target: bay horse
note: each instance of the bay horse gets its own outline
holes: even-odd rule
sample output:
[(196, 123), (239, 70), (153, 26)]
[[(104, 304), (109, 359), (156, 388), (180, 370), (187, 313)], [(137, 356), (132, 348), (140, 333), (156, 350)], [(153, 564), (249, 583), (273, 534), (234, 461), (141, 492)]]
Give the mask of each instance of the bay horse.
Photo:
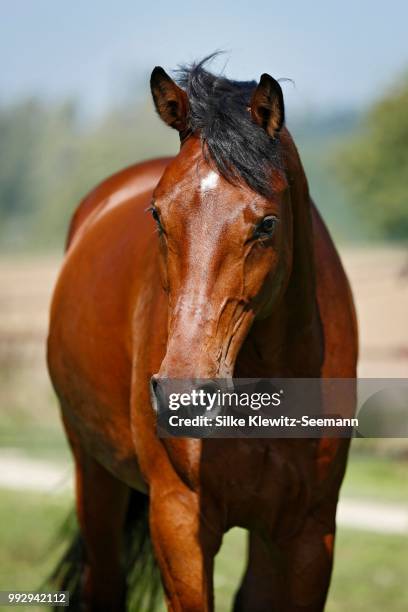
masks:
[[(76, 570), (80, 610), (115, 612), (126, 609), (128, 576), (123, 552), (129, 545), (128, 521), (138, 521), (141, 532), (150, 536), (169, 611), (204, 612), (214, 610), (213, 563), (224, 533), (235, 525), (248, 530), (248, 565), (234, 600), (234, 612), (316, 612), (324, 609), (332, 569), (336, 507), (347, 460), (348, 439), (228, 439), (158, 438), (154, 402), (160, 401), (157, 388), (160, 378), (194, 379), (276, 377), (356, 377), (357, 327), (351, 291), (333, 242), (312, 201), (299, 155), (285, 124), (284, 100), (279, 82), (265, 73), (258, 82), (236, 82), (210, 72), (204, 61), (181, 70), (175, 81), (159, 66), (151, 74), (151, 90), (158, 116), (180, 134), (180, 151), (174, 158), (157, 159), (129, 167), (105, 180), (81, 202), (71, 221), (66, 254), (53, 296), (48, 341), (48, 369), (61, 406), (62, 418), (75, 461), (77, 510), (82, 546), (77, 567), (72, 555), (65, 559), (64, 581)], [(140, 600), (137, 609), (154, 607)]]

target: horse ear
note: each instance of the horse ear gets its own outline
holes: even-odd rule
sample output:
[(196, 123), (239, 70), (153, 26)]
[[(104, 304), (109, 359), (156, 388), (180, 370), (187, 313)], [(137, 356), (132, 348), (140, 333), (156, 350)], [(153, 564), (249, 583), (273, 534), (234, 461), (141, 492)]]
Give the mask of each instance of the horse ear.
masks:
[(188, 101), (186, 93), (177, 85), (161, 67), (155, 67), (151, 74), (150, 85), (153, 98), (156, 109), (159, 115), (164, 122), (171, 127), (181, 132), (187, 129)]
[(282, 128), (285, 117), (283, 95), (282, 90), (278, 82), (268, 74), (264, 73), (261, 77), (259, 83), (252, 96), (250, 104), (250, 111), (253, 120), (264, 129), (272, 138)]

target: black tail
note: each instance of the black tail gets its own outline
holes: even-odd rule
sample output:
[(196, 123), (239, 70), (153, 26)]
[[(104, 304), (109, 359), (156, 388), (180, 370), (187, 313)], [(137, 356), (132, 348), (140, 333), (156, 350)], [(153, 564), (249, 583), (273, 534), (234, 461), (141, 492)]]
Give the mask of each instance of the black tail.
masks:
[[(124, 563), (126, 575), (127, 589), (127, 611), (132, 612), (155, 612), (161, 597), (161, 587), (159, 571), (154, 558), (149, 529), (148, 518), (148, 512), (149, 498), (143, 494), (133, 490), (130, 498), (125, 527), (125, 538)], [(69, 531), (71, 538), (71, 543), (48, 581), (57, 589), (69, 591), (70, 595), (70, 603), (69, 608), (72, 612), (81, 610), (82, 576), (86, 559), (85, 550), (80, 533), (75, 525), (75, 521), (71, 515), (64, 525), (60, 535), (65, 539)]]

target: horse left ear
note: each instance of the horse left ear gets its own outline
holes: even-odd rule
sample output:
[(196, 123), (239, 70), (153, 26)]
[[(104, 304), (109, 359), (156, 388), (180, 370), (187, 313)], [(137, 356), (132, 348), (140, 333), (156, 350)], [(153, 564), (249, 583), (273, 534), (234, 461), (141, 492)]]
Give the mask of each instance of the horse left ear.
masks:
[(252, 118), (257, 124), (264, 128), (267, 133), (272, 137), (282, 128), (285, 119), (283, 95), (282, 90), (278, 82), (268, 74), (264, 73), (261, 77), (259, 83), (252, 96), (250, 104), (250, 110)]
[(150, 84), (152, 94), (156, 109), (160, 117), (166, 124), (180, 132), (186, 130), (188, 122), (188, 99), (186, 94), (169, 76), (162, 67), (155, 67), (151, 75)]

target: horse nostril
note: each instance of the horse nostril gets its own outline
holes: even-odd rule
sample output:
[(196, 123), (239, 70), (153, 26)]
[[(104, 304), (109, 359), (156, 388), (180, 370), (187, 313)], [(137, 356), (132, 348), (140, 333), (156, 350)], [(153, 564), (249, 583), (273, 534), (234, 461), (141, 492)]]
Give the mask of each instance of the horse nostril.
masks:
[[(150, 380), (150, 393), (152, 406), (155, 411), (159, 412), (168, 408), (170, 396), (191, 396), (191, 402), (181, 403), (177, 408), (183, 408), (186, 412), (199, 413), (207, 410), (211, 407), (212, 412), (220, 408), (219, 403), (219, 395), (222, 390), (223, 386), (220, 381), (208, 379), (194, 379), (179, 381), (160, 380), (157, 375), (153, 375)], [(173, 405), (170, 409), (175, 409)]]
[(211, 410), (211, 414), (215, 414), (219, 403), (219, 399), (220, 385), (216, 382), (212, 380), (208, 380), (206, 381), (202, 381), (202, 384), (195, 386), (195, 390), (200, 398), (198, 408), (194, 409), (199, 412), (205, 411), (207, 415), (207, 411)]
[(203, 384), (197, 387), (198, 392), (202, 391), (206, 394), (216, 394), (220, 389), (219, 385), (218, 385), (214, 382), (210, 381), (212, 382), (206, 382)]
[(155, 393), (158, 385), (158, 382), (156, 376), (153, 375), (151, 378), (150, 382), (151, 390), (154, 394)]
[(150, 381), (150, 393), (153, 410), (154, 409), (157, 413), (159, 408), (163, 393), (159, 382), (157, 378), (153, 374)]

